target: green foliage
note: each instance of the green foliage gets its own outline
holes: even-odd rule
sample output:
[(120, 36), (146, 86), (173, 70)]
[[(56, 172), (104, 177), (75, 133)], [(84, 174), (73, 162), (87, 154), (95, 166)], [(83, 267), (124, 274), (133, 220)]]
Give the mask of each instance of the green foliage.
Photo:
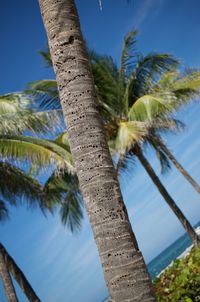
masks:
[(40, 134), (44, 134), (49, 132), (50, 130), (55, 132), (56, 129), (61, 127), (61, 122), (62, 114), (61, 110), (38, 111), (38, 109), (33, 102), (33, 98), (29, 96), (22, 93), (10, 93), (8, 94), (0, 95), (0, 134), (23, 134), (24, 130), (28, 130), (33, 133)]
[(174, 261), (172, 266), (166, 269), (159, 277), (154, 280), (154, 287), (158, 302), (193, 302), (200, 301), (200, 246), (193, 248), (189, 255), (183, 258)]
[(0, 161), (0, 194), (1, 198), (0, 203), (0, 221), (6, 218), (8, 214), (6, 203), (16, 206), (17, 204), (21, 204), (25, 203), (29, 206), (39, 205), (42, 210), (46, 209), (45, 198), (43, 188), (36, 180), (31, 177), (27, 175), (20, 169), (6, 162)]
[(47, 110), (47, 108), (50, 112), (55, 110), (59, 110), (61, 108), (58, 93), (57, 84), (56, 80), (48, 79), (42, 79), (44, 80), (40, 80), (33, 82), (29, 83), (26, 90), (26, 93), (30, 94), (33, 98), (35, 102), (40, 106), (38, 107), (43, 109), (41, 110)]
[[(69, 145), (67, 133), (62, 133), (54, 140), (47, 140), (32, 136), (24, 135), (25, 131), (33, 135), (38, 134), (52, 133), (60, 126), (62, 119), (62, 109), (53, 110), (46, 108), (42, 112), (40, 106), (42, 104), (33, 103), (33, 99), (30, 94), (14, 93), (6, 94), (0, 96), (0, 223), (8, 218), (9, 211), (8, 204), (14, 206), (21, 204), (25, 204), (28, 206), (39, 205), (43, 212), (46, 210), (52, 210), (57, 207), (59, 208), (62, 222), (67, 225), (73, 231), (78, 229), (83, 216), (81, 204), (82, 199), (78, 189), (77, 178), (74, 176), (75, 170)], [(35, 94), (42, 94), (44, 89), (49, 89), (49, 95), (52, 103), (53, 92), (58, 89), (54, 81), (43, 81), (42, 84), (38, 82), (32, 84), (32, 88), (36, 90)], [(48, 168), (55, 169), (54, 178), (50, 177), (44, 187), (30, 175), (38, 176), (43, 170), (48, 171)], [(22, 163), (26, 170), (29, 168), (29, 175), (14, 165), (20, 166)]]
[(79, 190), (79, 186), (78, 179), (76, 175), (72, 175), (65, 172), (63, 174), (57, 173), (54, 171), (45, 184), (44, 189), (46, 199), (50, 206), (52, 201), (52, 194), (55, 199), (54, 201), (58, 202), (60, 210), (60, 214), (61, 220), (63, 224), (68, 226), (71, 231), (72, 232), (76, 231), (80, 229), (81, 223), (83, 217), (82, 206), (82, 198), (81, 194)]
[(44, 168), (46, 166), (52, 165), (63, 168), (73, 173), (74, 169), (73, 162), (71, 153), (67, 146), (55, 141), (42, 139), (34, 137), (26, 136), (10, 136), (0, 135), (0, 154), (5, 158), (16, 161), (23, 160), (31, 161), (32, 164), (40, 169)]

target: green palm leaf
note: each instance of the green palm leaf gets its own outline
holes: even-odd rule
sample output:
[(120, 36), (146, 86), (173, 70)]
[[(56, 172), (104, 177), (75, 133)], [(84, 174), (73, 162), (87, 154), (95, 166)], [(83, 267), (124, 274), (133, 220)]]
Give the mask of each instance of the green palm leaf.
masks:
[(163, 53), (151, 53), (144, 57), (142, 55), (135, 68), (130, 76), (128, 80), (127, 89), (127, 93), (129, 100), (129, 104), (131, 105), (140, 97), (151, 92), (154, 86), (162, 75), (163, 73), (167, 72), (172, 71), (176, 68), (179, 63), (179, 61), (169, 54)]
[(120, 123), (116, 139), (116, 142), (115, 149), (122, 154), (126, 152), (131, 149), (134, 143), (137, 142), (142, 141), (142, 140), (146, 133), (146, 126), (143, 122), (133, 121), (128, 121), (126, 122), (122, 122)]
[(83, 220), (82, 201), (81, 192), (80, 194), (78, 180), (76, 175), (71, 175), (65, 172), (64, 174), (59, 174), (54, 171), (45, 184), (44, 189), (47, 198), (52, 196), (56, 197), (56, 201), (59, 203), (61, 220), (63, 224), (68, 226), (72, 232), (79, 230), (81, 223), (82, 218)]
[(23, 134), (24, 130), (28, 130), (32, 133), (37, 134), (44, 134), (49, 133), (49, 131), (55, 132), (63, 127), (61, 123), (62, 119), (62, 114), (61, 110), (53, 110), (41, 112), (36, 112), (32, 110), (19, 110), (16, 112), (12, 112), (0, 114), (0, 134)]
[(0, 154), (5, 158), (11, 159), (16, 161), (21, 160), (25, 160), (31, 163), (36, 166), (40, 169), (43, 167), (52, 165), (60, 168), (61, 169), (65, 169), (71, 173), (74, 173), (75, 170), (73, 164), (72, 156), (70, 151), (67, 146), (58, 143), (54, 141), (41, 139), (33, 137), (23, 136), (0, 136)]
[(1, 106), (7, 104), (10, 106), (11, 112), (15, 111), (17, 109), (25, 109), (30, 108), (31, 104), (32, 106), (32, 101), (25, 93), (21, 92), (15, 92), (13, 93), (9, 93), (1, 95), (0, 96), (0, 115), (1, 113)]
[(126, 78), (127, 77), (128, 77), (133, 68), (136, 63), (137, 55), (138, 55), (135, 49), (137, 32), (138, 31), (135, 30), (128, 32), (124, 39), (123, 47), (122, 50), (120, 66), (119, 71), (120, 78), (122, 82), (124, 82)]
[(50, 53), (48, 48), (47, 51), (41, 51), (39, 52), (45, 61), (47, 65), (47, 67), (52, 67), (53, 66)]
[(158, 117), (156, 116), (161, 116), (169, 112), (173, 109), (170, 103), (171, 102), (166, 102), (163, 98), (152, 95), (148, 94), (150, 95), (145, 95), (137, 99), (137, 100), (130, 109), (128, 113), (129, 120), (136, 121), (152, 122), (154, 118)]
[(39, 107), (43, 109), (43, 110), (52, 109), (60, 109), (61, 107), (58, 93), (57, 84), (56, 80), (50, 79), (46, 79), (44, 80), (40, 80), (33, 82), (29, 83), (26, 90), (26, 93), (30, 94), (33, 98), (34, 102), (38, 103)]
[(8, 201), (12, 205), (16, 205), (20, 203), (22, 204), (25, 203), (29, 206), (37, 205), (39, 204), (42, 209), (46, 208), (44, 195), (43, 188), (36, 180), (29, 176), (20, 169), (6, 162), (0, 161), (0, 195), (3, 199)]
[(116, 65), (113, 61), (111, 57), (105, 56), (100, 56), (93, 52), (91, 54), (92, 66), (92, 70), (94, 78), (95, 85), (97, 89), (97, 93), (99, 98), (100, 112), (103, 117), (103, 119), (108, 120), (111, 114), (114, 115), (124, 111), (123, 104), (121, 101), (121, 97), (123, 97), (123, 92), (124, 88), (122, 83), (120, 83), (119, 78), (119, 73)]

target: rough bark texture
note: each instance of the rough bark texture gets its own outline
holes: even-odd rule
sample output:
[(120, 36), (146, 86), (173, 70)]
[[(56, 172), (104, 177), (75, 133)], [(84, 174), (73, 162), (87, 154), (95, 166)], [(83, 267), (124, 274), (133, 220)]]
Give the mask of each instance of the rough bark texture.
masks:
[(15, 290), (12, 280), (5, 262), (4, 256), (0, 248), (0, 275), (2, 279), (3, 284), (5, 292), (8, 302), (18, 302), (18, 301)]
[(145, 302), (155, 301), (151, 283), (141, 252), (140, 252), (134, 235), (132, 231), (125, 206), (123, 202), (116, 173), (114, 169), (105, 137), (104, 130), (98, 110), (97, 99), (90, 66), (86, 49), (81, 32), (76, 8), (73, 0), (39, 0), (42, 15), (47, 33), (51, 55), (58, 85), (60, 98), (66, 123), (69, 131), (69, 137), (71, 150), (74, 158), (80, 184), (85, 204), (92, 226), (94, 235), (99, 252), (106, 280), (112, 299), (116, 302), (125, 302), (138, 301)]
[(194, 188), (200, 195), (200, 187), (199, 185), (191, 176), (183, 167), (176, 159), (174, 156), (162, 141), (159, 141), (159, 144), (166, 154), (168, 156), (175, 166), (180, 172)]
[(30, 302), (41, 302), (41, 301), (38, 297), (30, 284), (26, 278), (24, 274), (15, 262), (14, 260), (8, 253), (4, 246), (0, 243), (0, 253), (3, 254), (6, 266), (15, 279), (18, 283), (22, 290), (25, 294)]
[(199, 244), (199, 238), (194, 229), (190, 223), (172, 198), (167, 191), (156, 174), (152, 167), (143, 154), (140, 148), (136, 147), (134, 152), (138, 158), (148, 174), (159, 191), (164, 199), (177, 217), (182, 224), (185, 229), (195, 245)]

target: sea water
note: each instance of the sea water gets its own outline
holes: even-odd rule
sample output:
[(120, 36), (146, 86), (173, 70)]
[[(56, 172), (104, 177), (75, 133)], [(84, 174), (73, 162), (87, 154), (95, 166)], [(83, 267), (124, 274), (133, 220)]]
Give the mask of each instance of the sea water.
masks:
[[(166, 249), (162, 252), (150, 262), (147, 266), (151, 277), (154, 278), (163, 270), (175, 259), (180, 255), (192, 244), (191, 240), (187, 234), (185, 234), (178, 239)], [(200, 226), (200, 222), (194, 226), (196, 227)]]

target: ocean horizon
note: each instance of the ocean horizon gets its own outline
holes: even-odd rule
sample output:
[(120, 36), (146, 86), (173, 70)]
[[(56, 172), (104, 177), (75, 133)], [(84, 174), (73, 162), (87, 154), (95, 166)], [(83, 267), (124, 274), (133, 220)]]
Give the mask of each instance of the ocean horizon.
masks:
[[(174, 242), (170, 245), (158, 255), (147, 264), (147, 267), (150, 275), (152, 279), (153, 279), (161, 273), (171, 262), (179, 256), (190, 246), (191, 246), (192, 242), (190, 238), (186, 232), (185, 234), (180, 237)], [(197, 228), (199, 225), (200, 227), (200, 222), (199, 222), (193, 227)]]

